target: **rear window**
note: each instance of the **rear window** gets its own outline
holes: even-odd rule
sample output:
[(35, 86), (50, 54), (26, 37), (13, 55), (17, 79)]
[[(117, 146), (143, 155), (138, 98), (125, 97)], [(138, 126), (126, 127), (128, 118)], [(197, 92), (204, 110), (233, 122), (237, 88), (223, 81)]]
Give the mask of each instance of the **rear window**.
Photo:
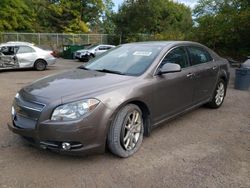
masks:
[(209, 62), (213, 60), (210, 54), (204, 49), (200, 47), (190, 46), (188, 48), (190, 58), (190, 62), (191, 66), (194, 65), (202, 64), (205, 63)]
[(18, 52), (19, 53), (31, 53), (36, 51), (32, 48), (28, 46), (20, 46)]

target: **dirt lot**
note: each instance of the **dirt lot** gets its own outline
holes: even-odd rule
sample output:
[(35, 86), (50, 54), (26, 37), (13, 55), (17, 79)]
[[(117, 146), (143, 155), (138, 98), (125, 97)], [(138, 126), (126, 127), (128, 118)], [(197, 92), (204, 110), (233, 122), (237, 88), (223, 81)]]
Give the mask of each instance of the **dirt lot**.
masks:
[(166, 125), (155, 129), (151, 137), (144, 139), (143, 145), (139, 152), (131, 158), (125, 159), (120, 159), (107, 152), (102, 155), (97, 155), (85, 157), (73, 157), (60, 155), (47, 151), (36, 149), (28, 145), (18, 136), (9, 131), (6, 125), (10, 115), (10, 109), (13, 98), (18, 90), (22, 87), (37, 79), (47, 75), (73, 68), (80, 65), (79, 62), (60, 60), (57, 65), (44, 72), (38, 72), (33, 70), (0, 72), (0, 176), (0, 187), (82, 187), (191, 187), (250, 187), (250, 92), (234, 90), (231, 82), (227, 97), (223, 106), (217, 110), (213, 110), (202, 107), (166, 124)]

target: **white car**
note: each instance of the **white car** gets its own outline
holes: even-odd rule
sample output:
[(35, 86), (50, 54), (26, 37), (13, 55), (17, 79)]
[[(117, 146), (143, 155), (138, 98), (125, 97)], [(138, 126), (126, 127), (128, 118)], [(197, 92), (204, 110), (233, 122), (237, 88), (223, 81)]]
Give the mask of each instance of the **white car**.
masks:
[(98, 45), (92, 45), (84, 49), (76, 51), (75, 54), (75, 58), (80, 60), (81, 61), (87, 61), (105, 52), (110, 49), (116, 47), (113, 45), (109, 45), (102, 44)]
[(37, 47), (34, 44), (26, 42), (9, 42), (1, 44), (0, 45), (0, 70), (3, 69), (7, 69), (28, 68), (34, 68), (37, 70), (42, 71), (40, 70), (45, 70), (47, 66), (54, 64), (55, 64), (56, 60), (56, 59), (53, 55), (53, 51), (47, 51)]

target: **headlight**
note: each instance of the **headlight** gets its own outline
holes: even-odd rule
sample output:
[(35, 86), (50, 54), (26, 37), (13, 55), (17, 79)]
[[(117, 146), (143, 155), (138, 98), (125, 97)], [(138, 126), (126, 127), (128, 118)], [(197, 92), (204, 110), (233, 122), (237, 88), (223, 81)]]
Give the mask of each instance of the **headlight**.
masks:
[(67, 121), (79, 119), (86, 114), (94, 110), (99, 103), (100, 102), (96, 99), (89, 99), (85, 100), (82, 100), (75, 102), (70, 103), (59, 106), (54, 110), (52, 115), (51, 120), (58, 121)]
[(89, 55), (91, 54), (87, 51), (84, 52), (83, 51), (81, 55)]
[(16, 93), (15, 98), (19, 99), (17, 98), (19, 98), (19, 93)]

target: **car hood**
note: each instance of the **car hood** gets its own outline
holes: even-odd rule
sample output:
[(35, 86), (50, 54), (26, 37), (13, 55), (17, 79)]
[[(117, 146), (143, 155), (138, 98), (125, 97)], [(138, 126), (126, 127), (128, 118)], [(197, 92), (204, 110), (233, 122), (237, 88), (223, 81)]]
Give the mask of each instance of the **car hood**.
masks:
[(30, 85), (29, 85), (22, 89), (29, 94), (35, 96), (39, 96), (43, 98), (52, 99), (63, 99), (63, 97), (69, 98), (69, 96), (73, 97), (74, 96), (85, 96), (90, 95), (96, 92), (104, 91), (104, 90), (112, 88), (134, 78), (134, 77), (122, 75), (112, 74), (99, 72), (95, 71), (91, 71), (80, 69), (73, 70), (43, 78), (34, 82)]
[(88, 52), (88, 50), (77, 50), (79, 51), (75, 51), (78, 53)]

